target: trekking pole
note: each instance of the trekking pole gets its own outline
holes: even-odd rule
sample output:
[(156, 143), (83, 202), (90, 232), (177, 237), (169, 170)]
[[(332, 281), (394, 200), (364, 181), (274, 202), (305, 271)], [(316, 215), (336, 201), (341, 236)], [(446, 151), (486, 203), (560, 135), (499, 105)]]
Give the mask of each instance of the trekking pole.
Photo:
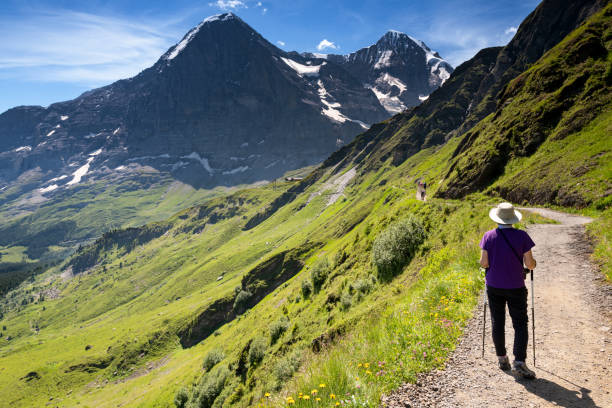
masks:
[(531, 301), (532, 323), (532, 335), (533, 357), (533, 364), (535, 368), (536, 362), (536, 355), (535, 334), (535, 324), (534, 303), (534, 285), (533, 270), (530, 270), (531, 279)]
[[(485, 338), (486, 318), (487, 296), (486, 289), (486, 285), (485, 283), (485, 288), (483, 292), (483, 319), (482, 340), (482, 354), (481, 356), (484, 360), (485, 346)], [(488, 269), (488, 268), (484, 268), (485, 274), (485, 279)]]
[(487, 302), (486, 287), (484, 291), (483, 312), (483, 318), (482, 339), (482, 353), (481, 358), (483, 358), (484, 360), (485, 346), (485, 338), (486, 318), (486, 312)]

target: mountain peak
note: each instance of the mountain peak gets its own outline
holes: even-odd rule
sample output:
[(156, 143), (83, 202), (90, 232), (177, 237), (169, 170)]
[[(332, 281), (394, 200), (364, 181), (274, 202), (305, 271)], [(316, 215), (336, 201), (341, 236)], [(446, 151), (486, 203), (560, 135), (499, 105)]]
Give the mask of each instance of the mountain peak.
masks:
[(376, 42), (376, 46), (380, 49), (384, 50), (397, 51), (407, 48), (413, 48), (416, 46), (422, 49), (427, 53), (432, 53), (431, 49), (423, 42), (405, 33), (395, 30), (389, 30)]
[(227, 13), (223, 13), (210, 16), (204, 19), (200, 24), (211, 23), (211, 22), (220, 21), (225, 21), (236, 20), (241, 21), (241, 20), (238, 16), (231, 12), (225, 12)]
[(397, 30), (388, 30), (384, 35), (383, 37), (396, 37), (407, 36), (407, 34)]
[(171, 48), (168, 51), (162, 58), (168, 61), (173, 60), (187, 45), (196, 35), (200, 30), (203, 26), (218, 22), (228, 22), (232, 21), (237, 22), (243, 22), (238, 16), (231, 12), (224, 13), (210, 16), (201, 21), (197, 26), (188, 31), (181, 41)]

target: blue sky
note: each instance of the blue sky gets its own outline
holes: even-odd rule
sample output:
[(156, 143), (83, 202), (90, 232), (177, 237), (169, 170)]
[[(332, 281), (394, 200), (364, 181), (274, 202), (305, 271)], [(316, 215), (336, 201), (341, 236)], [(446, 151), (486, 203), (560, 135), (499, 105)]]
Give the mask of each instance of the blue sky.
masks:
[(470, 58), (481, 48), (508, 43), (520, 23), (539, 3), (535, 0), (434, 0), (422, 1), (400, 0), (260, 0), (211, 0), (198, 2), (181, 0), (106, 0), (73, 1), (65, 0), (1, 0), (0, 5), (0, 112), (17, 105), (43, 105), (72, 98), (89, 89), (110, 83), (115, 80), (132, 76), (151, 65), (170, 47), (181, 39), (185, 32), (209, 15), (232, 10), (271, 42), (286, 50), (343, 53), (349, 53), (373, 43), (389, 29), (402, 31), (425, 42), (455, 66)]

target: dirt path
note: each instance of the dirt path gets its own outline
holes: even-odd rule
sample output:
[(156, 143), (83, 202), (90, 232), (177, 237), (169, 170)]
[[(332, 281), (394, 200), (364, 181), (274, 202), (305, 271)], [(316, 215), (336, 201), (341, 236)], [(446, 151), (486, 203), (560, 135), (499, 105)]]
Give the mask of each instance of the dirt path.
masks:
[[(589, 218), (574, 216), (543, 209), (529, 209), (562, 224), (531, 225), (527, 231), (537, 244), (533, 251), (538, 264), (535, 274), (536, 369), (537, 380), (519, 380), (497, 368), (497, 361), (490, 335), (490, 317), (487, 310), (487, 327), (485, 359), (481, 359), (482, 335), (482, 298), (474, 318), (469, 322), (462, 340), (448, 362), (446, 369), (422, 376), (416, 385), (407, 384), (392, 394), (383, 398), (383, 406), (394, 407), (590, 407), (612, 408), (612, 287), (604, 283), (600, 274), (588, 260), (589, 248), (584, 232), (584, 224), (590, 222)], [(507, 348), (511, 354), (513, 329), (507, 315), (506, 337)], [(528, 366), (533, 366), (531, 337), (528, 352)]]

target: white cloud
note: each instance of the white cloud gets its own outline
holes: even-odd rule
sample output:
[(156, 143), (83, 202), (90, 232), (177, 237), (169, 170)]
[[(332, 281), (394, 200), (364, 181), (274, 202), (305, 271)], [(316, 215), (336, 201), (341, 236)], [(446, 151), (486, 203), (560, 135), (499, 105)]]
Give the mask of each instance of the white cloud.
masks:
[(278, 39), (277, 44), (281, 46), (285, 46), (287, 44), (283, 41), (279, 40)]
[(242, 8), (248, 8), (246, 4), (242, 1), (238, 0), (217, 0), (216, 2), (210, 3), (209, 2), (209, 6), (214, 7), (216, 7), (222, 10), (231, 10), (229, 9), (236, 10)]
[(260, 1), (258, 2), (257, 2), (256, 6), (259, 7), (263, 6), (262, 5), (262, 2)]
[(262, 15), (265, 15), (267, 13), (268, 9), (267, 8), (263, 8), (262, 13)]
[(328, 48), (333, 49), (338, 49), (339, 47), (333, 42), (328, 41), (327, 39), (323, 39), (317, 46), (317, 50), (321, 51)]
[(512, 26), (508, 28), (503, 33), (507, 35), (510, 34), (514, 35), (517, 31), (517, 27)]
[(79, 83), (95, 86), (114, 80), (131, 76), (154, 63), (170, 46), (180, 38), (184, 28), (171, 27), (179, 22), (172, 18), (137, 22), (132, 18), (97, 15), (66, 10), (38, 11), (24, 19), (11, 20), (7, 17), (0, 17), (0, 71), (0, 76), (4, 78), (15, 77), (22, 79)]

